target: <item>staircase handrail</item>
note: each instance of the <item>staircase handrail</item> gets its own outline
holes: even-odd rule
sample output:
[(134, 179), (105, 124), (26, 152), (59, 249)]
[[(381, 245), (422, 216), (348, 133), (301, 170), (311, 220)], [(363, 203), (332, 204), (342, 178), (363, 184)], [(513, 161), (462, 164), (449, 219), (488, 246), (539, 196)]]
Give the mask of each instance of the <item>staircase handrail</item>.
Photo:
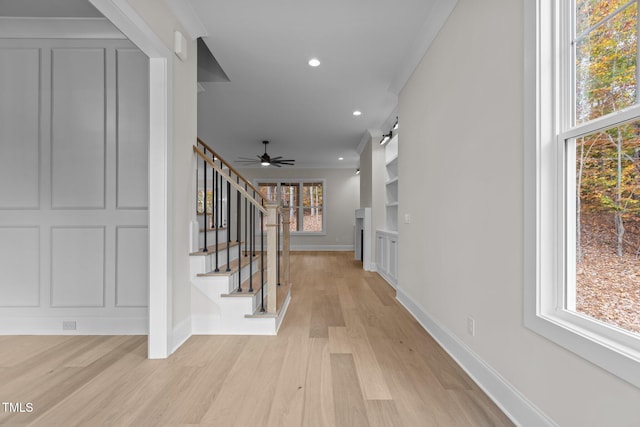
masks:
[[(228, 182), (238, 191), (244, 195), (250, 203), (254, 205), (261, 212), (266, 215), (267, 211), (261, 202), (259, 202), (251, 195), (247, 192), (243, 186), (239, 184), (217, 164), (195, 145), (194, 144), (193, 149), (195, 153), (212, 167)], [(234, 173), (257, 193), (263, 201), (264, 199), (259, 191), (258, 191), (240, 175), (233, 169), (229, 169)], [(227, 163), (212, 150), (208, 148), (206, 150), (210, 150), (215, 157), (229, 167)]]
[[(257, 189), (236, 170), (226, 161), (214, 150), (207, 144), (201, 139), (197, 136), (197, 143), (201, 145), (206, 148), (206, 150), (213, 154), (213, 156), (228, 168), (230, 172), (231, 172), (241, 179), (248, 187), (255, 191), (260, 198), (263, 203), (267, 201), (260, 191)], [(199, 151), (204, 155), (201, 150)], [(196, 146), (193, 147), (196, 148)]]

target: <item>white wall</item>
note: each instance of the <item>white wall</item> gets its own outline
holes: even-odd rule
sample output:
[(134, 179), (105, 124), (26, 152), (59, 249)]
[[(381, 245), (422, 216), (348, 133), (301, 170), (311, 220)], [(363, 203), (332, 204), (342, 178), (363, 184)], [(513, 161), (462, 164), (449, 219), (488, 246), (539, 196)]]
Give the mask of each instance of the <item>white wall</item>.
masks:
[[(413, 219), (411, 224), (400, 224), (400, 275), (399, 291), (424, 317), (450, 336), (450, 341), (474, 354), (501, 378), (516, 388), (525, 398), (560, 426), (637, 426), (640, 419), (640, 390), (524, 328), (523, 317), (523, 2), (508, 0), (459, 0), (458, 5), (401, 93), (399, 101), (402, 135), (399, 163), (400, 216), (409, 212)], [(465, 332), (467, 315), (476, 319), (476, 336), (472, 337)]]
[(323, 196), (325, 214), (326, 235), (311, 236), (291, 235), (291, 245), (293, 250), (353, 250), (354, 241), (355, 211), (359, 206), (359, 178), (353, 169), (322, 169), (270, 168), (245, 168), (238, 171), (252, 183), (254, 179), (263, 178), (294, 178), (325, 179), (326, 185)]
[(148, 58), (126, 40), (95, 40), (23, 39), (0, 39), (0, 130), (0, 300), (0, 332), (28, 334), (63, 333), (63, 320), (76, 322), (76, 329), (67, 333), (146, 333), (148, 297), (147, 157), (148, 143)]

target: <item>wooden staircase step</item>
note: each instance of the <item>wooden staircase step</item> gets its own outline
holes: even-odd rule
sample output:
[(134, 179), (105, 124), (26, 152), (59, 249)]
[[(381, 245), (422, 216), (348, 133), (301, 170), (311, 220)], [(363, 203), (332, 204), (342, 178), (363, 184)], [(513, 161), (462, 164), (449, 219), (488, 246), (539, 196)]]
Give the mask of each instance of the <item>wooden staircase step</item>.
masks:
[(237, 259), (232, 260), (229, 264), (229, 271), (227, 271), (227, 265), (221, 265), (218, 272), (212, 271), (205, 273), (201, 273), (197, 274), (198, 277), (217, 276), (221, 276), (230, 275), (237, 272), (239, 268), (245, 267), (247, 265), (252, 261), (258, 260), (259, 256), (250, 257), (248, 256), (242, 256), (239, 263)]
[[(204, 256), (208, 255), (215, 254), (216, 250), (216, 245), (214, 244), (208, 246), (208, 252), (206, 252), (202, 251), (202, 250), (190, 253), (190, 256)], [(232, 241), (228, 246), (226, 241), (224, 242), (219, 242), (218, 245), (218, 250), (223, 250), (237, 246), (238, 244), (242, 244), (245, 242), (238, 242)]]
[(289, 291), (288, 287), (283, 286), (279, 286), (277, 290), (277, 298), (276, 311), (275, 313), (261, 312), (259, 306), (253, 314), (246, 314), (244, 318), (275, 318), (279, 317), (282, 310), (284, 306), (285, 299), (287, 298)]
[[(261, 278), (261, 272), (259, 271), (252, 275), (253, 285), (253, 291), (249, 293), (249, 280), (247, 279), (243, 281), (242, 286), (242, 293), (235, 290), (233, 292), (226, 294), (221, 294), (221, 297), (252, 297), (259, 293), (261, 289), (262, 285), (260, 282)], [(266, 282), (266, 269), (265, 271), (264, 277)], [(267, 285), (265, 282), (265, 286)]]

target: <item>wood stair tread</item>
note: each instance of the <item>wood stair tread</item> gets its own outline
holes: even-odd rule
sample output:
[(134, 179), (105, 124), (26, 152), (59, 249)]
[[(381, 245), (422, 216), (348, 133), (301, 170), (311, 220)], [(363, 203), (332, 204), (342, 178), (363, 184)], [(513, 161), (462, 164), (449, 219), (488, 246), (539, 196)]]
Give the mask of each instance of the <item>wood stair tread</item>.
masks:
[(227, 264), (219, 266), (219, 272), (212, 271), (205, 273), (200, 273), (196, 275), (199, 277), (222, 276), (233, 274), (237, 272), (240, 264), (240, 268), (249, 265), (250, 261), (254, 261), (259, 259), (261, 257), (257, 256), (252, 257), (246, 256), (242, 256), (239, 264), (238, 259), (232, 260), (229, 264), (229, 271), (227, 271)]
[[(253, 291), (249, 292), (249, 281), (247, 278), (242, 284), (242, 293), (235, 290), (233, 292), (226, 294), (221, 294), (221, 297), (252, 297), (259, 293), (263, 285), (260, 282), (261, 276), (261, 272), (257, 271), (252, 275), (253, 283)], [(266, 282), (266, 269), (265, 271), (264, 277)], [(265, 287), (267, 284), (265, 281)]]
[[(207, 245), (208, 251), (209, 252), (205, 252), (201, 250), (194, 252), (190, 253), (190, 256), (202, 256), (211, 255), (216, 253), (216, 245), (214, 244), (212, 245)], [(218, 245), (218, 250), (225, 250), (225, 249), (234, 247), (240, 244), (245, 243), (243, 242), (238, 242), (234, 241), (230, 242), (230, 246), (229, 244), (228, 246), (226, 241), (224, 242), (219, 242)]]
[(259, 306), (253, 314), (246, 314), (244, 318), (276, 318), (280, 316), (282, 310), (284, 305), (284, 301), (289, 293), (289, 290), (287, 286), (282, 286), (277, 288), (277, 302), (276, 306), (277, 308), (275, 313), (261, 312)]

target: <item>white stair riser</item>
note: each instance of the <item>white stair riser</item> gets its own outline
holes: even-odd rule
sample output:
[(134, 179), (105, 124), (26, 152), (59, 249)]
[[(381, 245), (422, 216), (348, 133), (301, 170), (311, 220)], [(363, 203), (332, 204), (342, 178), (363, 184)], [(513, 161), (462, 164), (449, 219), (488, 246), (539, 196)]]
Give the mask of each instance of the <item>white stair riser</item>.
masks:
[(192, 281), (194, 290), (192, 292), (192, 330), (194, 334), (241, 334), (264, 335), (276, 335), (278, 325), (276, 318), (249, 318), (245, 316), (255, 313), (261, 305), (261, 293), (245, 297), (223, 297), (222, 294), (229, 293), (233, 276), (237, 283), (237, 275), (231, 276), (193, 276)]
[[(192, 266), (191, 273), (194, 274), (207, 273), (213, 271), (216, 265), (216, 252), (211, 252), (206, 255), (195, 255), (190, 257)], [(231, 261), (238, 259), (238, 246), (234, 246), (229, 249), (222, 249), (218, 251), (218, 267), (220, 268), (224, 266), (228, 263), (228, 255)]]
[[(215, 244), (215, 238), (216, 230), (207, 231), (207, 245), (210, 246)], [(227, 236), (227, 229), (218, 230), (218, 242), (221, 243), (226, 242)], [(205, 232), (200, 230), (199, 235), (199, 248), (204, 248), (204, 236)]]

